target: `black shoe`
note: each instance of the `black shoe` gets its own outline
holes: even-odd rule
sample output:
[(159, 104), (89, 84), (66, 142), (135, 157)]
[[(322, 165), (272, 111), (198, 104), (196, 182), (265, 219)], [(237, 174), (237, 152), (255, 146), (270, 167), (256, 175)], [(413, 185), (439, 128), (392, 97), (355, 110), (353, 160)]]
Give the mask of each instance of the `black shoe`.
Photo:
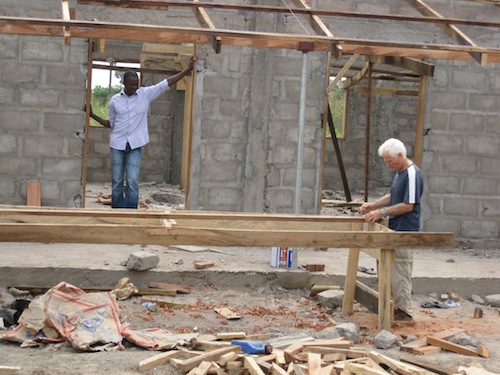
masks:
[(413, 317), (405, 312), (401, 310), (398, 308), (396, 308), (394, 312), (394, 320), (397, 321), (412, 321), (413, 319)]

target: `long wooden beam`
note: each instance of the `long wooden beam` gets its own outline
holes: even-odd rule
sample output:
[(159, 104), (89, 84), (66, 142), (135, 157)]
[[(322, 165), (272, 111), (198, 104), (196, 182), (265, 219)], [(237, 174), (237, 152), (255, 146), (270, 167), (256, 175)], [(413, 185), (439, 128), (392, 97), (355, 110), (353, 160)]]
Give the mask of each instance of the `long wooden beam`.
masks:
[[(133, 0), (124, 1), (110, 0), (77, 0), (78, 4), (89, 5), (114, 6), (128, 8), (151, 9), (166, 9), (170, 7), (202, 7), (207, 9), (226, 10), (249, 11), (279, 13), (292, 13), (302, 15), (313, 15), (335, 17), (360, 18), (364, 20), (373, 19), (441, 24), (451, 24), (464, 25), (499, 28), (500, 22), (496, 21), (472, 20), (445, 17), (441, 18), (415, 16), (396, 14), (388, 14), (340, 11), (325, 9), (317, 9), (309, 7), (288, 7), (242, 4), (229, 4), (214, 2), (199, 2), (195, 3), (187, 1), (163, 1)], [(301, 0), (291, 0), (295, 2)]]
[(207, 36), (221, 36), (223, 45), (271, 48), (299, 49), (300, 44), (305, 42), (311, 44), (311, 50), (318, 51), (332, 51), (337, 44), (341, 45), (345, 53), (351, 54), (401, 56), (429, 59), (471, 60), (470, 53), (475, 52), (489, 55), (489, 62), (500, 62), (500, 48), (489, 48), (441, 44), (431, 44), (373, 40), (349, 38), (334, 38), (323, 36), (317, 36), (226, 30), (228, 29), (211, 29), (130, 24), (93, 21), (80, 21), (74, 20), (68, 21), (56, 19), (38, 19), (18, 17), (8, 17), (2, 16), (0, 20), (0, 33), (22, 35), (35, 35), (42, 36), (63, 37), (63, 27), (70, 27), (72, 38), (127, 40), (206, 44)]
[[(453, 233), (411, 232), (394, 232), (381, 225), (365, 225), (361, 217), (329, 217), (317, 215), (285, 215), (263, 214), (188, 212), (180, 213), (171, 213), (159, 211), (125, 210), (105, 210), (26, 208), (27, 209), (4, 208), (0, 210), (0, 242), (77, 243), (157, 244), (215, 246), (277, 246), (326, 247), (348, 248), (355, 244), (361, 248), (423, 248), (451, 248), (454, 244)], [(354, 222), (362, 230), (352, 230)]]

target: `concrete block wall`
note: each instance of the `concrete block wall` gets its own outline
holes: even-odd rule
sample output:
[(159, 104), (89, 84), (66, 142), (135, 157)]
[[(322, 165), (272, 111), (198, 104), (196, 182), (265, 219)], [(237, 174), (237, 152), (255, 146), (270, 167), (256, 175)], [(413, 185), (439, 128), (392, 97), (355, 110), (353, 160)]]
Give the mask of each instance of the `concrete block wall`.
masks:
[[(197, 76), (197, 95), (189, 202), (189, 208), (194, 209), (263, 212), (294, 212), (295, 184), (297, 173), (297, 145), (299, 117), (302, 58), (302, 52), (292, 51), (225, 47), (222, 55), (214, 55), (208, 47), (201, 47), (199, 53), (201, 67)], [(304, 158), (302, 166), (302, 212), (315, 213), (317, 208), (317, 195), (320, 189), (318, 169), (320, 165), (322, 130), (321, 123), (325, 97), (316, 93), (324, 93), (326, 85), (326, 53), (309, 53), (306, 113), (305, 117)]]
[(65, 47), (63, 40), (54, 38), (29, 37), (12, 35), (0, 35), (0, 126), (2, 130), (0, 134), (0, 202), (11, 204), (26, 204), (26, 186), (29, 181), (41, 181), (41, 205), (68, 206), (79, 206), (82, 170), (82, 139), (78, 138), (77, 131), (83, 127), (82, 104), (86, 95), (84, 90), (86, 77), (82, 64), (86, 61), (87, 42), (75, 40), (71, 48)]
[(500, 64), (489, 64), (485, 68), (474, 62), (441, 62), (436, 65), (439, 72), (433, 80), (430, 88), (431, 104), (429, 110), (430, 131), (426, 138), (424, 163), (427, 185), (426, 215), (423, 225), (426, 230), (447, 231), (455, 232), (458, 240), (465, 246), (476, 246), (495, 247), (499, 245), (500, 191), (500, 85)]

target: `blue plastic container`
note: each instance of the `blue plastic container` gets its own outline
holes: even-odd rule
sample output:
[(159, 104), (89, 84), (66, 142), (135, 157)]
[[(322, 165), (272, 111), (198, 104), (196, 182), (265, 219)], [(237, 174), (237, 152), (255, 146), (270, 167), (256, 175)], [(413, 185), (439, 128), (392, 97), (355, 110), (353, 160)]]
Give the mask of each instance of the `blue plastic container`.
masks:
[(230, 344), (240, 346), (243, 352), (247, 354), (268, 354), (272, 353), (273, 348), (269, 343), (259, 342), (260, 341), (240, 340), (232, 340)]

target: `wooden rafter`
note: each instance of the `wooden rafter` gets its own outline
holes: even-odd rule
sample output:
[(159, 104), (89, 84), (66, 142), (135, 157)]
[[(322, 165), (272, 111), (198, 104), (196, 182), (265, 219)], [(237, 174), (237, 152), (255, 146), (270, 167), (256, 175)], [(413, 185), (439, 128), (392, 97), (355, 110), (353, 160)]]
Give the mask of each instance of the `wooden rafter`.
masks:
[[(193, 13), (194, 12), (201, 26), (207, 28), (212, 29), (216, 29), (214, 24), (203, 7), (197, 7), (193, 9)], [(222, 45), (220, 36), (208, 36), (211, 44), (216, 54), (219, 54), (221, 51), (221, 47)], [(193, 0), (194, 3), (199, 3), (199, 0)]]
[(330, 92), (344, 76), (345, 74), (350, 68), (354, 63), (359, 56), (359, 54), (354, 54), (336, 75), (334, 80), (329, 84), (327, 88), (327, 92)]
[[(324, 22), (320, 19), (319, 15), (313, 13), (309, 13), (309, 22), (313, 30), (319, 35), (323, 35), (331, 37), (334, 37), (334, 35)], [(310, 6), (302, 0), (292, 0), (295, 6), (301, 9), (311, 10)], [(342, 59), (343, 49), (340, 45), (335, 45), (333, 52), (334, 56), (338, 59)]]
[(387, 56), (368, 56), (367, 60), (371, 62), (381, 64), (385, 64), (399, 67), (416, 73), (419, 75), (429, 76), (432, 77), (434, 73), (434, 65), (423, 61), (419, 61), (414, 59), (401, 57)]
[(312, 51), (330, 51), (338, 44), (342, 45), (345, 54), (351, 54), (401, 56), (428, 59), (472, 60), (470, 53), (474, 52), (488, 54), (488, 62), (500, 62), (500, 48), (491, 48), (442, 44), (413, 43), (349, 38), (334, 38), (323, 36), (315, 36), (291, 34), (269, 33), (250, 31), (238, 31), (223, 29), (213, 29), (144, 25), (77, 20), (65, 21), (54, 19), (39, 19), (20, 17), (8, 17), (2, 16), (0, 20), (0, 33), (9, 34), (63, 37), (62, 28), (66, 26), (71, 28), (72, 38), (126, 40), (149, 41), (203, 44), (207, 43), (206, 36), (220, 36), (224, 45), (268, 48), (299, 49), (299, 43), (310, 43)]
[(343, 81), (339, 84), (342, 89), (346, 89), (356, 84), (364, 78), (368, 71), (370, 64), (368, 61), (361, 70), (357, 73), (350, 77), (348, 77)]
[(122, 1), (112, 0), (78, 0), (78, 4), (113, 6), (129, 8), (152, 9), (167, 9), (170, 7), (202, 7), (208, 9), (232, 10), (280, 13), (290, 13), (306, 15), (312, 15), (336, 17), (359, 18), (366, 20), (372, 19), (415, 22), (439, 24), (457, 24), (474, 26), (493, 27), (500, 27), (500, 22), (470, 20), (459, 18), (441, 18), (402, 15), (336, 11), (332, 10), (295, 7), (296, 8), (274, 6), (239, 4), (229, 4), (213, 2), (201, 2), (195, 3), (187, 1), (163, 1), (133, 0)]
[[(460, 44), (463, 44), (473, 46), (478, 46), (466, 34), (459, 30), (457, 26), (449, 24), (439, 24), (438, 26), (447, 34), (454, 40)], [(422, 14), (429, 17), (434, 17), (440, 19), (444, 19), (444, 17), (438, 12), (421, 0), (405, 0)], [(482, 55), (481, 53), (471, 52), (471, 56), (478, 62), (482, 65), (485, 65), (487, 61), (487, 57)]]
[[(62, 10), (63, 20), (68, 21), (71, 19), (70, 13), (69, 4), (67, 0), (62, 0)], [(63, 28), (64, 38), (64, 42), (66, 46), (70, 46), (71, 42), (71, 35), (70, 28), (66, 26), (64, 27)]]

